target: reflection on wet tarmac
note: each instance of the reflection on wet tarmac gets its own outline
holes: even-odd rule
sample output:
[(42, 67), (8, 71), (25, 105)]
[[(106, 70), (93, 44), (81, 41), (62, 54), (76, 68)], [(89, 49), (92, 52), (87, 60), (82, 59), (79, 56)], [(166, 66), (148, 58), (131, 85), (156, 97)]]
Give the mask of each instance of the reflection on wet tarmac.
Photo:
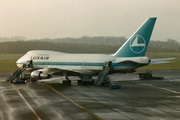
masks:
[[(132, 119), (180, 119), (180, 103), (179, 99), (180, 93), (180, 70), (157, 70), (152, 72), (154, 76), (160, 76), (166, 78), (163, 80), (139, 80), (137, 73), (129, 74), (120, 74), (110, 75), (111, 79), (111, 82), (121, 84), (121, 89), (112, 90), (107, 86), (102, 87), (75, 85), (76, 81), (73, 81), (74, 84), (70, 86), (65, 86), (59, 83), (61, 80), (57, 78), (50, 82), (46, 81), (42, 82), (22, 84), (17, 84), (13, 85), (5, 82), (6, 76), (5, 74), (0, 74), (2, 76), (0, 79), (0, 109), (0, 120), (7, 120), (16, 119), (20, 120), (29, 119), (38, 119), (37, 117), (28, 106), (27, 103), (29, 104), (39, 117), (40, 119), (45, 120), (54, 119), (52, 120), (66, 119), (71, 120), (78, 119), (106, 119), (108, 120), (123, 119), (127, 120)], [(27, 102), (26, 104), (20, 95), (17, 91), (18, 90)], [(67, 99), (57, 93), (60, 93), (67, 97)], [(49, 88), (44, 84), (48, 84)], [(70, 102), (69, 99), (75, 103)], [(54, 90), (50, 89), (51, 86)], [(80, 107), (76, 106), (79, 105)]]

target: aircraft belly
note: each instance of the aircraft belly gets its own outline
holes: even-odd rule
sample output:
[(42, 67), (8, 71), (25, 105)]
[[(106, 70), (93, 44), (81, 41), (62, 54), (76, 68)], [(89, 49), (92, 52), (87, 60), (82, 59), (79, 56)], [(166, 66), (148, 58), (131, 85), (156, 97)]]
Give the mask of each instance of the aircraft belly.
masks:
[(83, 70), (102, 70), (103, 68), (103, 66), (82, 66)]
[(82, 68), (84, 69), (81, 69), (82, 76), (83, 75), (89, 75), (87, 76), (91, 75), (89, 76), (97, 75), (97, 72), (101, 71), (103, 68), (102, 66), (83, 66)]
[(97, 71), (102, 70), (102, 67), (94, 66), (63, 66), (62, 69), (66, 69), (74, 72), (80, 73), (82, 75), (86, 75), (91, 76), (96, 75), (96, 72), (93, 71), (95, 71), (99, 70)]
[(113, 70), (124, 70), (135, 69), (135, 67), (129, 66), (117, 66), (113, 68), (115, 69)]
[[(51, 69), (56, 68), (57, 70), (57, 72), (61, 72), (61, 73), (65, 71), (70, 74), (70, 73), (74, 72), (72, 73), (77, 73), (77, 75), (81, 74), (82, 75), (92, 76), (97, 74), (95, 71), (103, 68), (101, 67), (94, 66), (93, 68), (93, 66), (89, 67), (77, 66), (57, 66), (49, 65), (47, 68)], [(50, 69), (49, 71), (51, 71)]]

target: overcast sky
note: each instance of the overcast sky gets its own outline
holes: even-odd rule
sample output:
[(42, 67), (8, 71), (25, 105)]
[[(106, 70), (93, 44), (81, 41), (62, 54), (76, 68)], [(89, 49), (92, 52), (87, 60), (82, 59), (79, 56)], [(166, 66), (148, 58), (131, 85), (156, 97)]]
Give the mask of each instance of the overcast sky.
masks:
[(73, 37), (92, 36), (124, 36), (128, 39), (134, 31), (149, 17), (157, 17), (157, 21), (152, 35), (152, 40), (166, 40), (170, 38), (180, 41), (180, 0), (0, 0), (0, 36), (3, 37), (24, 36), (28, 39), (55, 38)]

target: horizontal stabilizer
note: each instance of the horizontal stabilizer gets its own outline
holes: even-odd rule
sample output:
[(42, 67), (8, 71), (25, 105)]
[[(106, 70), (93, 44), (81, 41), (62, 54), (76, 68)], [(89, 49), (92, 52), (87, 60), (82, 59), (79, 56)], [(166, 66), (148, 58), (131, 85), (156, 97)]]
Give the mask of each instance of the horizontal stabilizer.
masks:
[(160, 64), (165, 63), (169, 63), (171, 62), (167, 60), (172, 60), (177, 58), (166, 58), (164, 59), (155, 59), (151, 60), (150, 64)]

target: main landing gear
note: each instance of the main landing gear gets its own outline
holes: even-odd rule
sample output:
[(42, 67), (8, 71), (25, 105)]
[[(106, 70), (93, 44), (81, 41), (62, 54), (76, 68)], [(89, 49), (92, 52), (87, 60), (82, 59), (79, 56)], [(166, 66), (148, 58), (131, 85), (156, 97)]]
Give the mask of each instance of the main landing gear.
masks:
[(63, 73), (63, 78), (65, 78), (65, 80), (63, 80), (63, 84), (66, 85), (71, 85), (71, 80), (68, 78), (67, 73)]

